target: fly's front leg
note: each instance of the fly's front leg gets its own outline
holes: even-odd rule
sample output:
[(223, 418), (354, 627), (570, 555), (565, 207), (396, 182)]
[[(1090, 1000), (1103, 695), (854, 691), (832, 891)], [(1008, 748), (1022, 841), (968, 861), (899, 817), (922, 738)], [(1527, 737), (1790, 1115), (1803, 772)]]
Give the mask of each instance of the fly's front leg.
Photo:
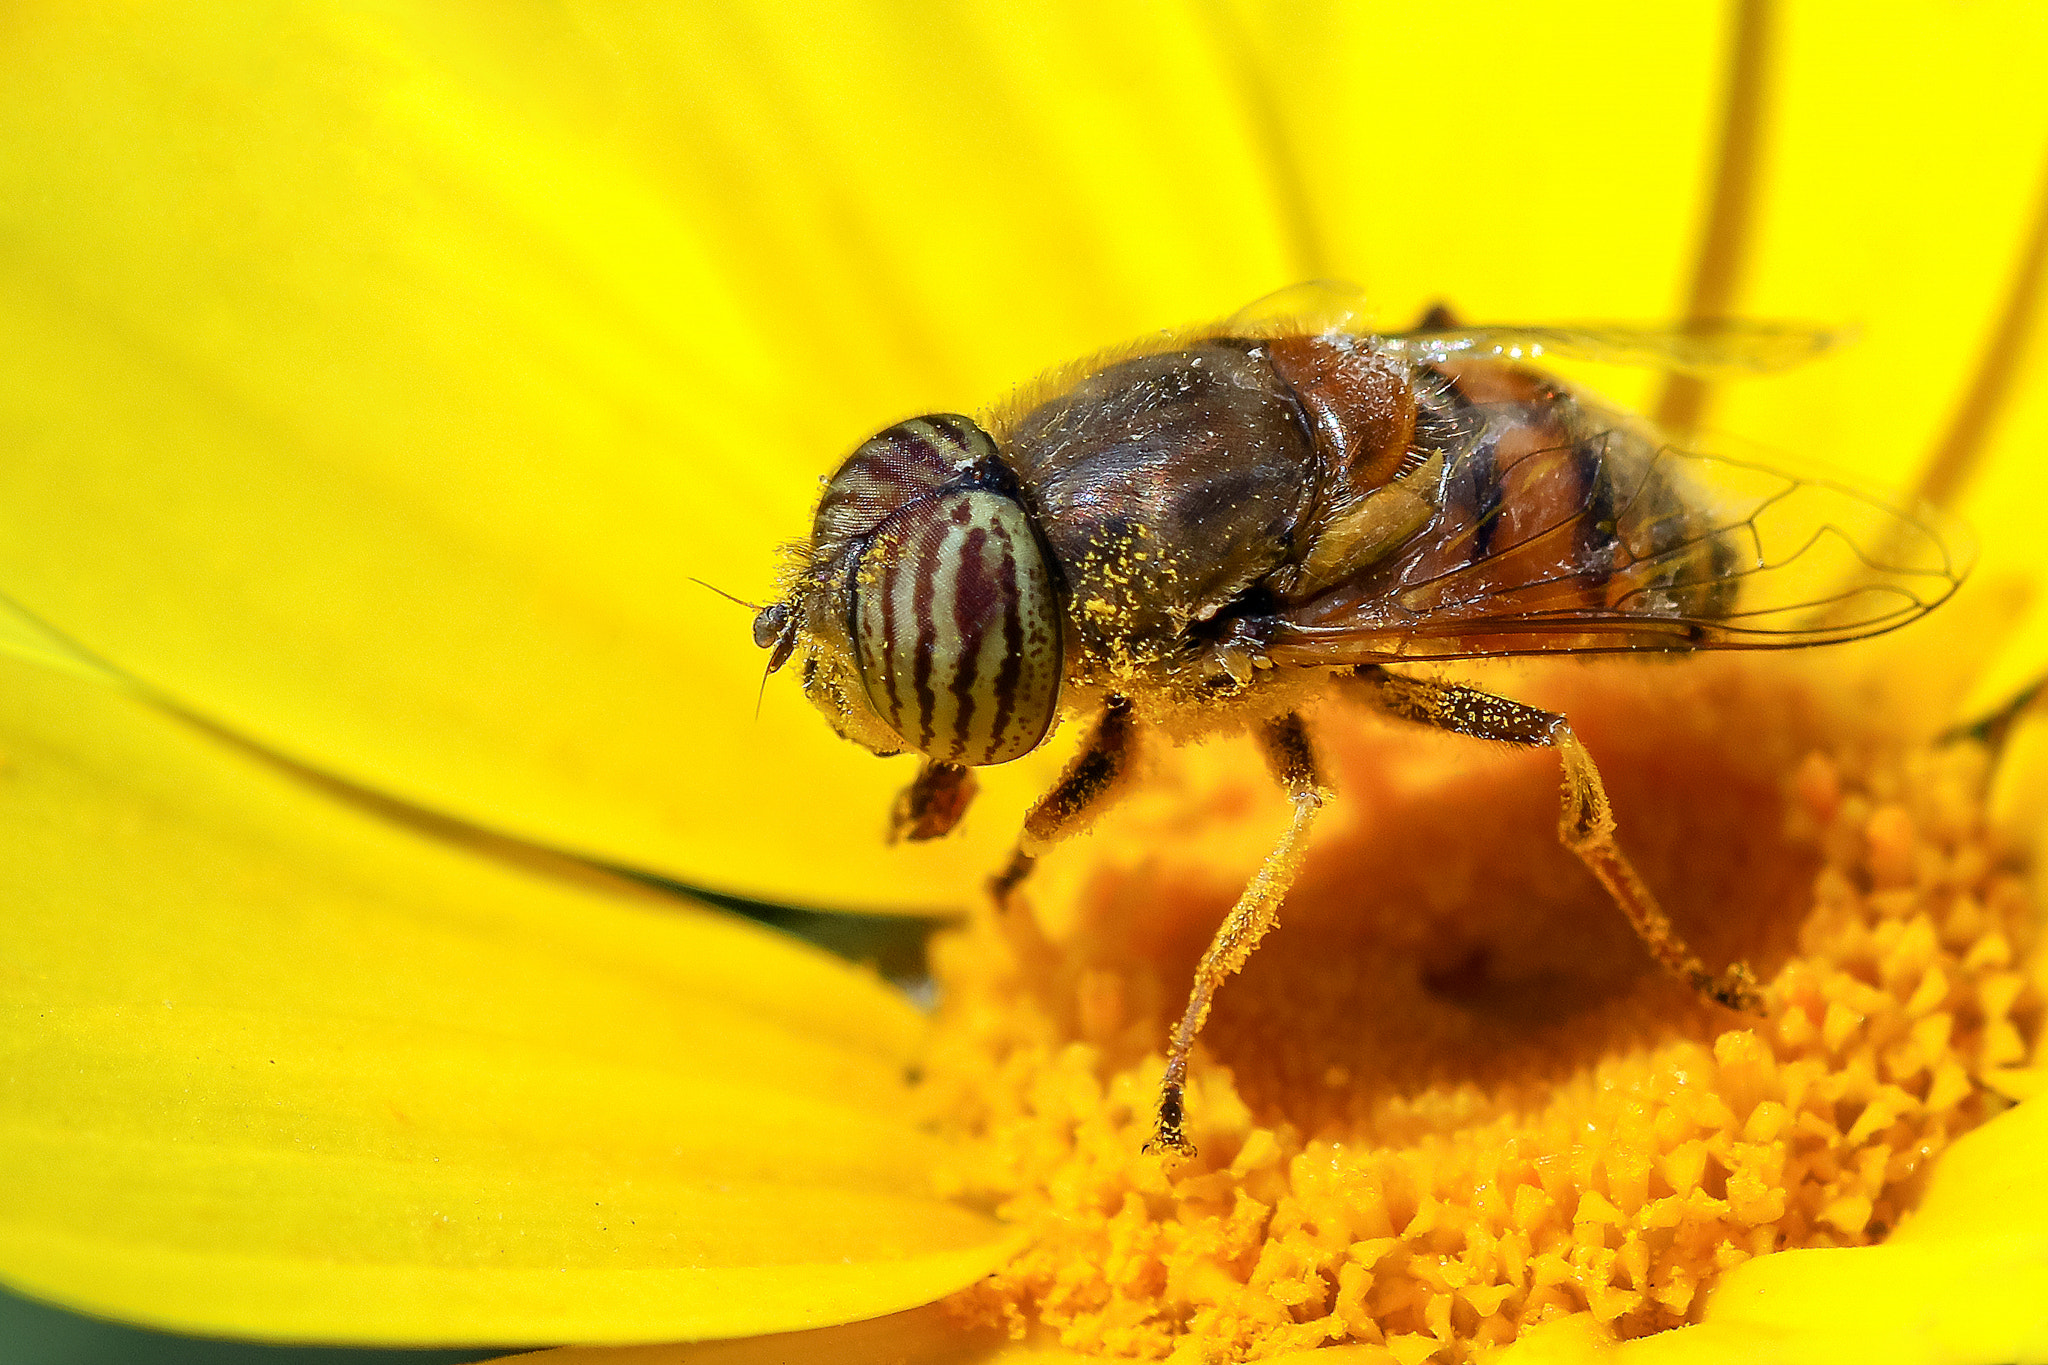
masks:
[(956, 827), (979, 789), (971, 768), (926, 759), (915, 779), (898, 795), (891, 812), (887, 841), (892, 844), (902, 841), (923, 842), (945, 836)]
[(1244, 964), (1263, 937), (1276, 924), (1279, 907), (1298, 870), (1311, 824), (1330, 794), (1320, 778), (1307, 729), (1298, 715), (1290, 714), (1263, 725), (1258, 738), (1294, 806), (1291, 823), (1213, 937), (1197, 968), (1190, 998), (1170, 1040), (1154, 1137), (1145, 1150), (1192, 1156), (1196, 1150), (1183, 1133), (1185, 1080), (1191, 1046), (1210, 1013), (1215, 990)]
[(1562, 716), (1474, 689), (1397, 676), (1376, 665), (1361, 665), (1353, 671), (1375, 706), (1393, 716), (1463, 735), (1528, 747), (1549, 747), (1558, 751), (1565, 774), (1560, 836), (1565, 845), (1585, 863), (1628, 917), (1641, 939), (1660, 963), (1702, 995), (1732, 1009), (1761, 1014), (1763, 1005), (1755, 981), (1746, 964), (1735, 964), (1719, 975), (1709, 972), (1679, 936), (1617, 844), (1611, 808), (1593, 759)]
[(1127, 698), (1112, 697), (1080, 752), (1073, 759), (1054, 788), (1036, 802), (1027, 815), (1019, 840), (1008, 866), (991, 880), (990, 889), (999, 910), (1006, 910), (1013, 892), (1028, 876), (1040, 856), (1053, 845), (1086, 829), (1108, 804), (1129, 772), (1136, 749), (1137, 723)]

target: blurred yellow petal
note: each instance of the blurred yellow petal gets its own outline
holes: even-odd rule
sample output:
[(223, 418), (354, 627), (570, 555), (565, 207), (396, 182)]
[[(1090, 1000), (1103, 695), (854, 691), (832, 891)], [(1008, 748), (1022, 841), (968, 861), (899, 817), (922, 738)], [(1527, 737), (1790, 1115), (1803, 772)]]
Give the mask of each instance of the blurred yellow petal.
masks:
[(911, 408), (972, 406), (1072, 351), (1237, 303), (1286, 279), (1250, 142), (1214, 88), (1209, 31), (1191, 14), (884, 14), (831, 5), (539, 12), (281, 3), (222, 12), (170, 4), (94, 14), (11, 11), (0, 47), (0, 424), (0, 584), (39, 617), (225, 724), (377, 788), (526, 837), (732, 890), (815, 903), (944, 907), (965, 903), (1052, 760), (993, 776), (996, 794), (963, 841), (891, 853), (877, 837), (890, 796), (908, 775), (836, 741), (782, 679), (751, 724), (762, 662), (743, 613), (686, 578), (753, 595), (769, 588), (777, 544), (803, 532), (817, 476), (865, 434)]
[[(1871, 10), (1781, 5), (1755, 231), (1741, 304), (1745, 311), (1819, 318), (1858, 326), (1857, 343), (1822, 363), (1775, 381), (1726, 389), (1711, 420), (1865, 477), (1906, 487), (1941, 443), (2009, 304), (2048, 189), (2048, 106), (2030, 92), (2048, 45), (2048, 11), (2019, 2), (1967, 7), (1922, 3)], [(1961, 505), (1983, 544), (1980, 571), (1987, 579), (2042, 572), (2034, 510), (2046, 494), (2036, 453), (2048, 423), (2039, 325), (2025, 345), (1997, 359), (2029, 369), (1986, 435), (1980, 468)], [(2048, 663), (2048, 616), (2037, 609), (2007, 658), (1984, 681), (1981, 706), (2009, 693)]]
[(1744, 308), (1858, 325), (1857, 343), (1818, 366), (1777, 383), (1730, 388), (1715, 418), (1887, 481), (1906, 483), (1935, 441), (2005, 301), (2021, 246), (2030, 232), (2048, 138), (2048, 109), (2025, 88), (2048, 45), (2048, 13), (2020, 2), (1959, 9), (1934, 2), (1889, 6), (1883, 11), (1784, 6), (1778, 16), (1757, 222), (1741, 301)]
[(791, 1361), (829, 1361), (833, 1365), (1077, 1365), (1091, 1357), (1056, 1349), (1036, 1349), (1009, 1340), (1006, 1333), (965, 1326), (946, 1306), (936, 1305), (879, 1319), (800, 1333), (777, 1334), (740, 1341), (619, 1347), (570, 1347), (509, 1358), (540, 1365), (785, 1365)]
[(870, 976), (728, 917), (589, 878), (583, 884), (512, 867), (393, 828), (256, 759), (116, 695), (10, 663), (0, 666), (8, 836), (0, 851), (9, 904), (0, 986), (0, 1281), (69, 1306), (187, 1330), (352, 1342), (634, 1341), (770, 1332), (876, 1315), (926, 1302), (986, 1272), (1004, 1252), (996, 1226), (930, 1195), (928, 1142), (900, 1117), (917, 1014)]
[[(1992, 366), (2008, 367), (2001, 379), (2008, 386), (1991, 412), (1982, 416), (1983, 457), (1959, 500), (1982, 544), (1981, 592), (1999, 583), (2024, 583), (2033, 587), (2033, 608), (2012, 646), (1981, 681), (1973, 699), (1976, 710), (1988, 710), (2036, 680), (2048, 664), (2048, 600), (2040, 596), (2044, 567), (2038, 516), (2048, 493), (2039, 453), (2048, 446), (2048, 299), (2043, 280), (2036, 278), (2031, 300), (2011, 300), (2025, 327), (2011, 351), (1999, 351), (1999, 339), (1986, 336), (1977, 374)], [(2015, 251), (2048, 247), (2048, 134), (2043, 134), (2043, 157), (2031, 227), (2037, 239)], [(1952, 398), (1949, 422), (1968, 421), (1967, 397)], [(2018, 258), (2005, 263), (2008, 274), (2018, 274), (2025, 264)], [(2037, 818), (2022, 827), (2042, 828)]]
[(1328, 258), (1315, 271), (1356, 277), (1369, 287), (1387, 327), (1405, 327), (1438, 300), (1471, 319), (1523, 322), (1595, 318), (1667, 318), (1679, 304), (1715, 129), (1723, 14), (1717, 6), (1664, 7), (1652, 13), (1618, 0), (1574, 8), (1567, 24), (1556, 13), (1504, 2), (1462, 7), (1453, 30), (1429, 6), (1323, 4), (1312, 7), (1243, 4), (1237, 23), (1252, 73), (1270, 90), (1286, 148), (1296, 160)]

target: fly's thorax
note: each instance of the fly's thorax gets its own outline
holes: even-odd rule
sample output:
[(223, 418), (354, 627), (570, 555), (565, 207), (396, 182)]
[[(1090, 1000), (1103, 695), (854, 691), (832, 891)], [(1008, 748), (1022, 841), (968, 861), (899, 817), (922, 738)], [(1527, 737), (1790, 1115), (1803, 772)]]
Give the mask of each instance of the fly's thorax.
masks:
[(1180, 349), (1121, 360), (1085, 378), (1014, 422), (1004, 453), (1038, 516), (1038, 524), (1064, 575), (1070, 628), (1083, 653), (1078, 672), (1090, 676), (1147, 668), (1186, 654), (1190, 628), (1208, 620), (1289, 558), (1298, 526), (1313, 501), (1316, 476), (1308, 428), (1298, 405), (1255, 344), (1224, 339), (1194, 342)]
[(1426, 525), (1436, 510), (1430, 466), (1433, 454), (1440, 470), (1441, 455), (1417, 445), (1418, 400), (1412, 366), (1375, 337), (1341, 333), (1274, 337), (1261, 343), (1261, 350), (1294, 397), (1308, 422), (1320, 478), (1315, 505), (1296, 540), (1297, 554), (1268, 580), (1271, 595), (1283, 601), (1304, 600), (1393, 550)]
[(840, 734), (882, 754), (912, 749), (939, 761), (968, 765), (996, 764), (1019, 757), (1041, 743), (1057, 715), (1062, 655), (1058, 586), (1017, 485), (986, 433), (964, 416), (936, 415), (899, 423), (864, 442), (830, 479), (818, 510), (795, 608), (804, 649), (804, 690)]

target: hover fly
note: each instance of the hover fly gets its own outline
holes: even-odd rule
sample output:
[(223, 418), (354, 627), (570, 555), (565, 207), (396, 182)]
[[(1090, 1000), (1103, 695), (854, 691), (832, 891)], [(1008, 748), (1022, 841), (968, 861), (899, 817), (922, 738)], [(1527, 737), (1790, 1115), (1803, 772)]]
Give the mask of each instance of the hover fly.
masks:
[(1921, 508), (1708, 446), (1669, 443), (1656, 429), (1525, 363), (1548, 356), (1593, 357), (1706, 375), (1784, 368), (1826, 347), (1826, 335), (1797, 327), (1736, 323), (1680, 330), (1460, 327), (1438, 310), (1410, 333), (1369, 332), (1342, 286), (1304, 285), (1275, 296), (1223, 323), (1138, 343), (1057, 371), (982, 418), (940, 413), (899, 422), (860, 444), (828, 481), (809, 536), (753, 630), (773, 670), (798, 657), (804, 690), (839, 734), (883, 756), (913, 750), (925, 760), (891, 815), (894, 835), (919, 841), (948, 833), (973, 797), (971, 768), (1013, 761), (1044, 743), (1062, 716), (1092, 716), (1092, 733), (1054, 788), (1034, 805), (993, 893), (1004, 905), (1046, 849), (1087, 826), (1115, 796), (1146, 728), (1180, 739), (1228, 727), (1253, 728), (1293, 805), (1292, 822), (1213, 937), (1169, 1044), (1153, 1148), (1185, 1153), (1183, 1089), (1190, 1050), (1218, 988), (1271, 928), (1326, 790), (1300, 708), (1336, 685), (1392, 717), (1474, 737), (1558, 751), (1566, 778), (1560, 836), (1610, 893), (1663, 967), (1729, 1009), (1758, 1011), (1761, 997), (1745, 964), (1711, 972), (1678, 937), (1622, 851), (1597, 768), (1563, 715), (1400, 670), (1403, 663), (1510, 655), (1789, 647), (1867, 637), (1919, 618), (1955, 591), (1967, 567), (1958, 539)]

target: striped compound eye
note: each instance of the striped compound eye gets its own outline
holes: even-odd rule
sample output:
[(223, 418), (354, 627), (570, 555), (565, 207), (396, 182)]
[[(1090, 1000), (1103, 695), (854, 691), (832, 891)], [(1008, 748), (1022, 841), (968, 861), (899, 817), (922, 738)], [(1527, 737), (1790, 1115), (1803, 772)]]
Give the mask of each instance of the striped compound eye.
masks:
[[(938, 761), (974, 766), (1003, 763), (1026, 754), (1041, 742), (1055, 720), (1061, 669), (1061, 644), (1056, 596), (1046, 561), (1023, 506), (1009, 492), (970, 476), (906, 500), (875, 527), (852, 570), (851, 641), (863, 690), (874, 713), (909, 746)], [(986, 446), (988, 438), (962, 418), (907, 422), (878, 438), (947, 420), (964, 425)]]
[(985, 489), (961, 489), (920, 499), (890, 519), (870, 543), (856, 570), (854, 632), (860, 674), (869, 703), (907, 745), (936, 760), (972, 766), (999, 764), (1021, 756), (1039, 745), (1055, 718), (1060, 665), (1054, 595), (1044, 559), (1020, 505), (1004, 494)]

